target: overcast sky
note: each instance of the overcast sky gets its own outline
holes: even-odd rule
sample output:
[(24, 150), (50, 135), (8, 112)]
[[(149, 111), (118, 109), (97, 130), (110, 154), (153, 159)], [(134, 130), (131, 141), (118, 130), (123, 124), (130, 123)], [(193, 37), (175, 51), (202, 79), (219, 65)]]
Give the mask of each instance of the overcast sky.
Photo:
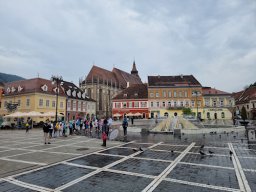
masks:
[(39, 72), (40, 77), (49, 78), (53, 75), (62, 75), (64, 79), (78, 84), (79, 77), (87, 75), (93, 64), (112, 71), (113, 66), (130, 73), (134, 58), (141, 78), (146, 83), (148, 75), (188, 75), (193, 74), (203, 86), (210, 86), (227, 92), (240, 91), (246, 85), (256, 82), (256, 0), (0, 0), (0, 72), (19, 75), (25, 78), (35, 78)]

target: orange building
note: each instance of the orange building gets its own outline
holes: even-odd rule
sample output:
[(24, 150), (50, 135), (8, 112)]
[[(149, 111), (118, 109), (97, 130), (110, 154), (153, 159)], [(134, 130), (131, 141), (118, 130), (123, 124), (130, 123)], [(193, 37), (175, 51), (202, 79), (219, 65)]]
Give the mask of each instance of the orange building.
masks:
[(187, 108), (191, 108), (192, 112), (196, 113), (200, 118), (202, 111), (203, 106), (202, 89), (202, 85), (198, 81), (193, 75), (166, 76), (162, 76), (158, 75), (159, 76), (148, 76), (148, 93), (149, 103), (150, 117), (153, 118), (157, 115), (159, 117), (168, 116), (172, 116), (175, 112), (181, 115), (182, 113), (182, 109), (186, 107)]

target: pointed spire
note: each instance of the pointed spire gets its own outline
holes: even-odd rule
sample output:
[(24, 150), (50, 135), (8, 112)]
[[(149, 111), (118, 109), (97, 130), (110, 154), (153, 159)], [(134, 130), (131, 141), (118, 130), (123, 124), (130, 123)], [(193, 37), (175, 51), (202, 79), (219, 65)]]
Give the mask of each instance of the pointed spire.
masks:
[(138, 72), (136, 68), (135, 60), (134, 60), (132, 69), (131, 74), (136, 75), (138, 76)]

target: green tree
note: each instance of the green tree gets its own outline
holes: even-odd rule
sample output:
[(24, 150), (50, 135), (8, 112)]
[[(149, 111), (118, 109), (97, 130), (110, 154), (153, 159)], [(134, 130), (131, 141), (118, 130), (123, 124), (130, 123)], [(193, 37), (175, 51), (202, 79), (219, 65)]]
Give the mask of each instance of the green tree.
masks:
[(182, 111), (184, 115), (191, 115), (192, 113), (192, 112), (191, 108), (183, 108)]
[(247, 113), (245, 107), (243, 105), (241, 112), (241, 116), (244, 121), (247, 119)]

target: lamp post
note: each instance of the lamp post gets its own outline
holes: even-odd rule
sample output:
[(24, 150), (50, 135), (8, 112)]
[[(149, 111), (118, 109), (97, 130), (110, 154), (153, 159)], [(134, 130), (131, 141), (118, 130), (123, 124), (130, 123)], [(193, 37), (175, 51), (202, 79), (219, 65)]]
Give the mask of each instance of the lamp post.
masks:
[(58, 115), (58, 103), (59, 89), (59, 85), (61, 85), (63, 78), (62, 80), (62, 76), (53, 76), (51, 77), (52, 83), (53, 84), (57, 83), (55, 84), (57, 85), (56, 94), (56, 106), (55, 119), (55, 123), (57, 123)]
[(191, 93), (195, 96), (196, 96), (196, 111), (197, 109), (196, 115), (198, 121), (198, 101), (197, 103), (198, 100), (197, 99), (200, 94), (200, 93), (201, 92), (196, 90)]

